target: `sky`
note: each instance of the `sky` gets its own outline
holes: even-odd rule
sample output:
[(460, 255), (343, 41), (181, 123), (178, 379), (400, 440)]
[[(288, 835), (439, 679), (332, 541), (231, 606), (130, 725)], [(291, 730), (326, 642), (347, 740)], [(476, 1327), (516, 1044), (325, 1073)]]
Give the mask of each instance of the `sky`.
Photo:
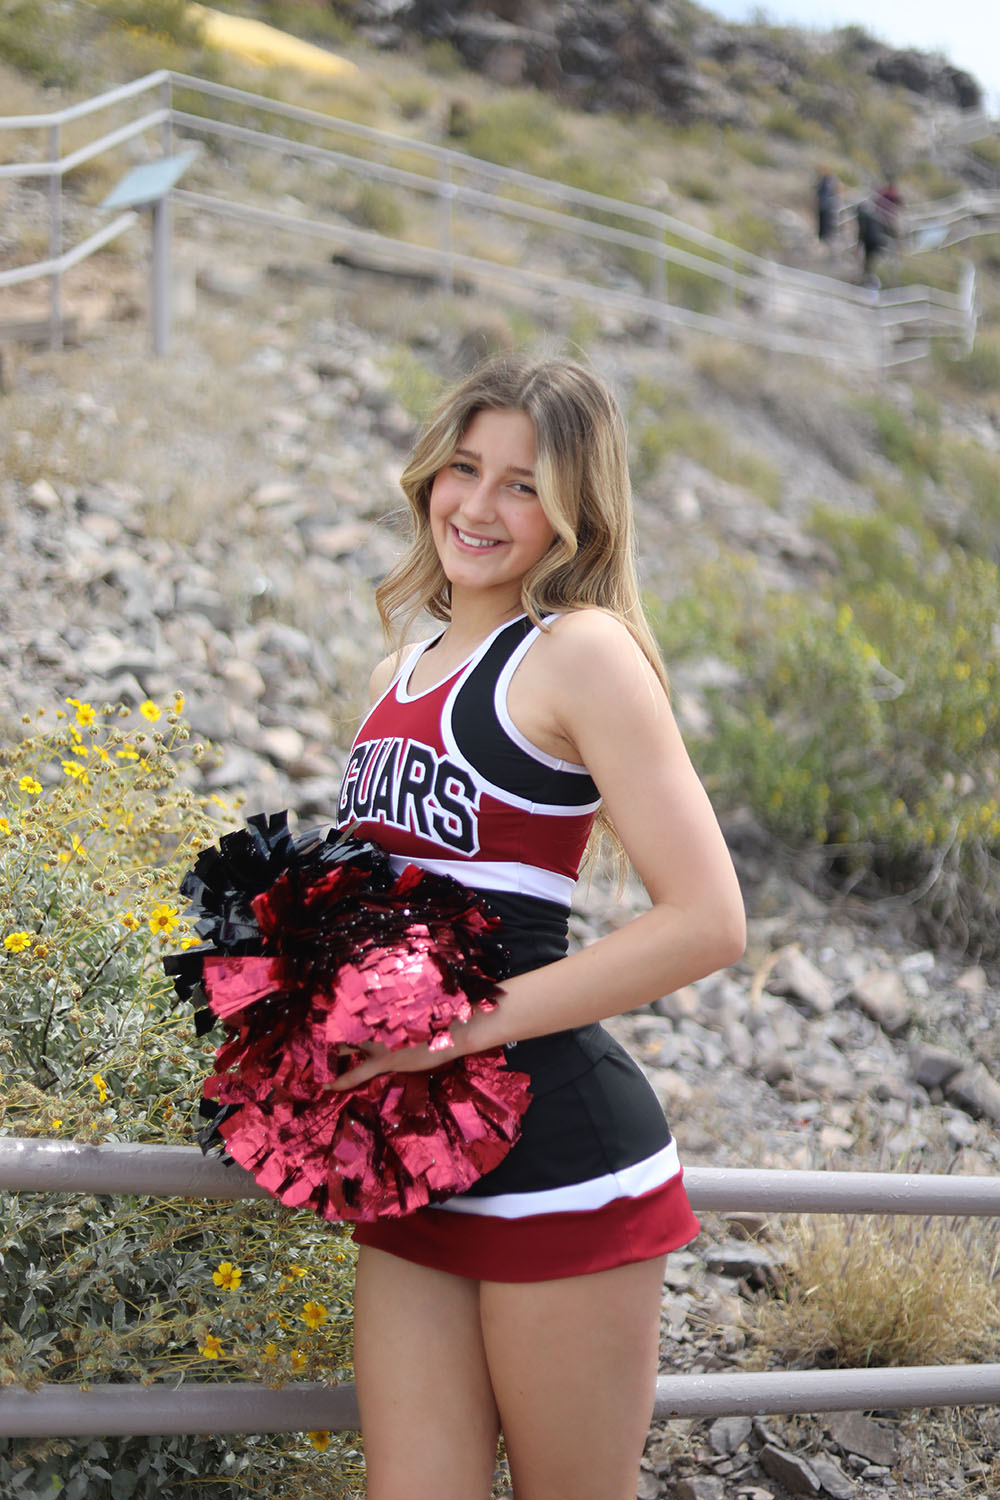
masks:
[(942, 52), (955, 66), (971, 72), (983, 88), (986, 106), (992, 115), (1000, 114), (1000, 3), (996, 0), (765, 0), (702, 0), (704, 7), (729, 20), (746, 21), (759, 15), (774, 23), (810, 26), (825, 30), (849, 24), (860, 24), (872, 35), (895, 46)]

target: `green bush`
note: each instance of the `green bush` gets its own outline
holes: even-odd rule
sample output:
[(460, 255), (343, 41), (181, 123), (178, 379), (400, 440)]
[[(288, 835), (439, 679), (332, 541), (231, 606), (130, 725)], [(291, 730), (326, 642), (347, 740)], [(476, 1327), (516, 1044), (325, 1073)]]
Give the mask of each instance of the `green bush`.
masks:
[(81, 69), (72, 26), (64, 20), (60, 8), (46, 3), (42, 0), (7, 0), (0, 11), (0, 59), (11, 67), (38, 79), (45, 86), (71, 86), (78, 81)]
[(885, 518), (843, 524), (837, 536), (843, 571), (824, 596), (770, 593), (752, 568), (723, 564), (694, 580), (694, 592), (664, 610), (659, 627), (668, 662), (687, 652), (713, 651), (738, 666), (744, 679), (737, 693), (709, 692), (712, 726), (696, 749), (700, 763), (722, 806), (748, 806), (777, 839), (796, 849), (824, 849), (830, 874), (871, 894), (903, 897), (920, 916), (927, 931), (994, 957), (1000, 952), (995, 916), (1000, 894), (1000, 646), (995, 629), (999, 577), (996, 565), (960, 550), (936, 550), (918, 533), (896, 542)]
[[(5, 1134), (81, 1141), (191, 1143), (201, 1080), (210, 1069), (210, 1052), (194, 1039), (193, 1019), (176, 1007), (160, 961), (164, 952), (197, 941), (186, 929), (175, 895), (181, 873), (220, 830), (213, 804), (195, 792), (204, 747), (190, 745), (178, 702), (116, 712), (69, 699), (69, 713), (0, 752), (0, 977), (8, 1004), (0, 1051), (0, 1128)], [(351, 1250), (340, 1228), (266, 1204), (216, 1204), (96, 1195), (1, 1195), (0, 1383), (101, 1382), (234, 1378), (277, 1384), (297, 1375), (336, 1383), (349, 1373)], [(331, 1496), (353, 1481), (357, 1467), (345, 1439), (332, 1445), (327, 1434), (285, 1440), (184, 1437), (134, 1440), (14, 1442), (0, 1458), (0, 1489), (28, 1500), (55, 1493), (78, 1500), (161, 1496), (173, 1483), (232, 1486), (227, 1492), (277, 1493), (276, 1483), (306, 1473)]]
[(963, 389), (979, 393), (1000, 392), (1000, 341), (996, 337), (980, 336), (967, 354), (955, 358), (943, 345), (934, 345), (932, 351), (935, 363), (947, 376), (951, 382)]
[(146, 33), (180, 48), (199, 46), (201, 42), (201, 24), (189, 14), (186, 0), (100, 0), (101, 8), (107, 16), (125, 26)]
[(770, 504), (776, 504), (781, 495), (781, 473), (766, 457), (733, 443), (723, 425), (693, 409), (685, 392), (666, 389), (641, 379), (634, 390), (630, 416), (634, 471), (639, 482), (652, 477), (665, 461), (674, 454), (685, 454), (720, 478), (749, 490)]
[(550, 153), (564, 145), (565, 132), (557, 106), (543, 94), (532, 90), (511, 90), (494, 100), (478, 105), (463, 143), (463, 150), (476, 157), (502, 165), (508, 165), (525, 171), (545, 173)]

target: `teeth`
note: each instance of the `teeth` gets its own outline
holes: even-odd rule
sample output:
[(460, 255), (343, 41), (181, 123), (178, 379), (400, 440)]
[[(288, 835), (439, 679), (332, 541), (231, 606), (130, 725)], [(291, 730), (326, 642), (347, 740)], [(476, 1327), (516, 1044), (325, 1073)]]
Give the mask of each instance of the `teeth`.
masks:
[(497, 544), (496, 540), (476, 537), (468, 534), (456, 527), (456, 530), (459, 537), (466, 545), (483, 548), (491, 547)]

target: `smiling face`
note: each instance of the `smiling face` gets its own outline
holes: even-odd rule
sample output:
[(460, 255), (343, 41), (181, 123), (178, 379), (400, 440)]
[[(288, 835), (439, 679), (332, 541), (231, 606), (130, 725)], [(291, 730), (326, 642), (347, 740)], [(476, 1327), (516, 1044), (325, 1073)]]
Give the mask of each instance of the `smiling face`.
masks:
[(471, 418), (450, 461), (435, 475), (430, 492), (429, 517), (432, 536), (454, 600), (461, 591), (486, 591), (505, 612), (521, 607), (521, 579), (547, 552), (556, 534), (544, 513), (536, 488), (536, 441), (533, 423), (523, 411), (485, 408)]

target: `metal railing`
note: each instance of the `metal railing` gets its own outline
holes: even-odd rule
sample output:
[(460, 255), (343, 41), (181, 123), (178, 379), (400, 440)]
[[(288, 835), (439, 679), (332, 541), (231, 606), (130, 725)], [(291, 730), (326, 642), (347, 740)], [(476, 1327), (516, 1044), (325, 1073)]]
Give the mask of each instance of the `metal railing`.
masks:
[[(245, 1433), (354, 1429), (359, 1421), (353, 1387), (294, 1382), (277, 1391), (245, 1382), (185, 1382), (180, 1385), (97, 1384), (86, 1389), (50, 1382), (30, 1391), (13, 1385), (0, 1388), (0, 1437)], [(656, 1417), (772, 1413), (1000, 1403), (1000, 1364), (839, 1370), (759, 1372), (662, 1376), (657, 1380)], [(839, 1213), (1000, 1216), (1000, 1178), (859, 1172), (791, 1171), (726, 1168), (688, 1168), (684, 1175), (689, 1197), (697, 1212)], [(93, 1193), (234, 1200), (269, 1197), (247, 1172), (205, 1157), (194, 1147), (116, 1144), (91, 1146), (45, 1139), (0, 1138), (0, 1192)]]
[[(107, 151), (159, 132), (159, 151), (168, 155), (178, 131), (213, 150), (237, 148), (306, 162), (314, 173), (346, 173), (384, 186), (426, 207), (422, 239), (360, 229), (331, 212), (321, 218), (280, 212), (268, 203), (250, 203), (245, 186), (237, 199), (212, 191), (176, 188), (171, 199), (195, 210), (337, 243), (428, 272), (450, 291), (457, 275), (519, 293), (527, 291), (791, 353), (882, 367), (922, 356), (935, 338), (946, 338), (965, 350), (975, 337), (975, 274), (967, 273), (958, 292), (923, 286), (879, 293), (820, 274), (777, 264), (652, 207), (622, 201), (468, 156), (463, 153), (166, 70), (54, 114), (0, 118), (0, 130), (48, 130), (47, 160), (0, 165), (0, 177), (46, 177), (50, 185), (50, 253), (45, 261), (0, 272), (0, 287), (43, 275), (52, 279), (50, 319), (54, 342), (61, 323), (62, 273), (98, 246), (96, 235), (74, 248), (68, 261), (62, 249), (61, 185), (67, 173)], [(154, 93), (158, 106), (62, 157), (59, 131), (68, 123)], [(485, 215), (497, 215), (534, 239), (517, 266), (483, 253), (474, 236)], [(670, 300), (671, 281), (681, 276), (702, 289), (698, 299), (725, 304), (708, 310)], [(597, 249), (586, 276), (565, 274), (564, 261)], [(123, 216), (102, 230), (106, 243), (136, 222)], [(154, 308), (154, 324), (170, 320)], [(218, 118), (226, 108), (240, 118)], [(179, 98), (199, 109), (178, 107)]]

